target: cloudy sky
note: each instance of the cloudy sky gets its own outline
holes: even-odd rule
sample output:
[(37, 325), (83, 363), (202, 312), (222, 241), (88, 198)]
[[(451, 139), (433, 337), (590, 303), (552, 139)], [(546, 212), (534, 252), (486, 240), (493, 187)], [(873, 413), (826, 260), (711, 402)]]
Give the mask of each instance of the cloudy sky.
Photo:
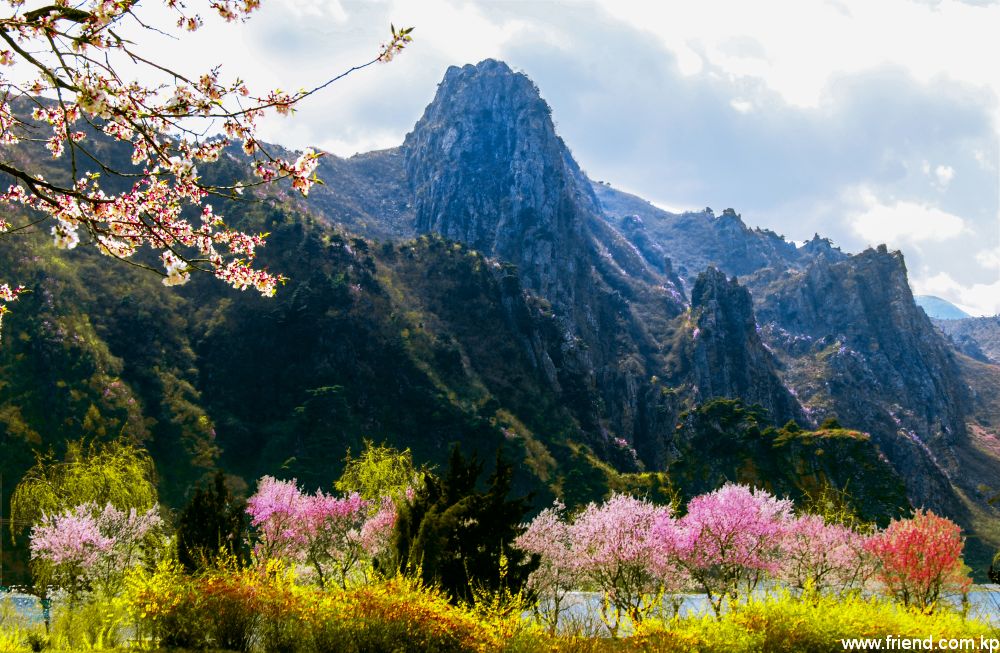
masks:
[(672, 209), (735, 208), (748, 224), (772, 229), (796, 241), (820, 232), (850, 252), (883, 242), (904, 251), (914, 291), (943, 297), (978, 315), (1000, 311), (1000, 0), (845, 0), (526, 2), (474, 2), (438, 0), (351, 3), (332, 0), (268, 0), (251, 21), (239, 26), (210, 24), (187, 48), (149, 42), (187, 69), (222, 63), (224, 75), (240, 75), (258, 87), (306, 88), (373, 56), (391, 23), (415, 27), (413, 45), (395, 61), (356, 73), (309, 100), (293, 119), (273, 119), (264, 126), (265, 138), (298, 148), (314, 145), (341, 155), (398, 145), (429, 102), (446, 68), (494, 56), (532, 77), (552, 107), (557, 128), (588, 175)]

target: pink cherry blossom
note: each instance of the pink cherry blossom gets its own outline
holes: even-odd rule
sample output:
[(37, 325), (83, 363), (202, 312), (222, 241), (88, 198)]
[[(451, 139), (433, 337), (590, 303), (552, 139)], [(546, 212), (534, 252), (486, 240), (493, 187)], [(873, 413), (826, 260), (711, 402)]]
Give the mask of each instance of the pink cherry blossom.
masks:
[(398, 511), (396, 505), (390, 497), (383, 497), (379, 510), (366, 521), (361, 529), (360, 536), (360, 543), (363, 550), (371, 557), (375, 558), (383, 554), (388, 550), (396, 523)]
[(654, 538), (658, 540), (665, 555), (689, 573), (708, 595), (714, 610), (719, 614), (724, 598), (736, 599), (742, 593), (750, 593), (765, 575), (778, 573), (780, 566), (781, 544), (792, 519), (791, 501), (778, 499), (763, 490), (754, 490), (742, 485), (728, 484), (715, 491), (695, 497), (688, 503), (686, 516), (676, 521), (661, 517), (653, 529)]
[(635, 626), (652, 611), (659, 608), (664, 590), (664, 578), (654, 565), (660, 558), (660, 545), (652, 536), (653, 524), (670, 518), (670, 507), (656, 505), (627, 495), (615, 494), (602, 504), (589, 504), (574, 521), (569, 530), (572, 545), (570, 553), (581, 575), (601, 590), (604, 595), (601, 615), (612, 634), (616, 636), (627, 618)]
[(529, 575), (528, 588), (537, 594), (536, 613), (554, 634), (568, 593), (579, 588), (583, 580), (581, 568), (573, 554), (573, 542), (570, 525), (565, 519), (565, 506), (557, 501), (552, 507), (544, 509), (525, 527), (524, 531), (515, 541), (515, 546), (529, 554), (539, 556), (539, 567)]
[[(23, 9), (23, 0), (5, 0), (8, 11), (2, 19), (7, 48), (0, 50), (0, 66), (16, 66), (19, 74), (0, 73), (0, 86), (7, 90), (0, 102), (0, 142), (9, 148), (24, 141), (41, 140), (51, 157), (66, 160), (71, 182), (47, 180), (27, 156), (7, 157), (0, 170), (15, 181), (5, 193), (0, 190), (0, 203), (32, 209), (18, 227), (0, 220), (0, 232), (30, 226), (38, 214), (48, 217), (55, 245), (69, 250), (77, 246), (84, 235), (104, 255), (125, 260), (145, 248), (162, 258), (166, 285), (180, 285), (189, 280), (191, 271), (205, 270), (238, 289), (252, 288), (271, 297), (284, 278), (255, 266), (255, 252), (243, 246), (249, 240), (262, 247), (265, 235), (249, 235), (226, 225), (220, 217), (198, 223), (183, 216), (185, 206), (200, 206), (209, 193), (233, 196), (249, 186), (284, 179), (305, 196), (315, 181), (314, 172), (321, 154), (308, 149), (293, 161), (261, 144), (255, 135), (258, 123), (269, 112), (288, 116), (299, 102), (352, 72), (394, 58), (411, 40), (410, 29), (395, 30), (373, 59), (309, 90), (253, 92), (240, 78), (225, 79), (218, 67), (192, 76), (170, 68), (170, 62), (148, 60), (143, 44), (147, 38), (176, 37), (201, 28), (203, 21), (195, 8), (199, 4), (228, 21), (245, 20), (259, 8), (259, 0), (205, 0), (190, 2), (163, 0), (164, 7), (180, 34), (142, 14), (149, 8), (135, 1), (89, 0), (73, 3), (60, 1), (32, 10)], [(259, 181), (240, 180), (231, 186), (214, 186), (202, 181), (197, 163), (218, 161), (229, 145), (241, 144)], [(91, 153), (101, 150), (88, 142), (98, 132), (131, 148), (131, 160), (140, 170), (117, 170), (107, 161), (94, 162)], [(135, 181), (129, 189), (110, 191), (101, 176)], [(212, 137), (213, 127), (223, 133)]]
[(101, 533), (97, 520), (94, 516), (94, 506), (86, 504), (60, 514), (44, 517), (40, 523), (32, 528), (30, 546), (32, 558), (44, 560), (56, 567), (76, 568), (82, 571), (94, 565), (101, 554), (110, 551), (114, 543), (113, 539)]
[(355, 493), (343, 498), (320, 491), (310, 494), (302, 492), (294, 480), (282, 481), (266, 476), (259, 481), (257, 492), (249, 499), (247, 510), (258, 535), (257, 555), (260, 560), (275, 558), (302, 565), (311, 570), (317, 583), (324, 587), (329, 580), (335, 580), (342, 586), (346, 586), (351, 577), (360, 572), (359, 567), (364, 559), (377, 557), (385, 552), (395, 521), (395, 507), (391, 500), (384, 498), (379, 509), (373, 512), (371, 503)]
[(827, 524), (819, 515), (804, 515), (794, 519), (785, 533), (781, 561), (781, 578), (791, 586), (800, 589), (811, 588), (816, 591), (835, 590), (842, 592), (862, 588), (873, 571), (871, 555), (865, 551), (865, 536), (841, 524)]
[(304, 499), (294, 480), (290, 481), (281, 481), (266, 475), (258, 483), (257, 491), (247, 502), (247, 512), (251, 518), (251, 525), (257, 528), (258, 538), (257, 555), (263, 559), (274, 558), (294, 559), (299, 556), (303, 539), (301, 535), (299, 517)]
[(54, 582), (66, 588), (74, 598), (88, 585), (112, 597), (120, 588), (125, 572), (140, 562), (139, 553), (148, 535), (162, 523), (156, 506), (142, 513), (133, 508), (127, 511), (120, 510), (109, 504), (102, 509), (92, 504), (84, 504), (60, 514), (47, 516), (32, 529), (30, 547), (32, 559), (47, 566)]

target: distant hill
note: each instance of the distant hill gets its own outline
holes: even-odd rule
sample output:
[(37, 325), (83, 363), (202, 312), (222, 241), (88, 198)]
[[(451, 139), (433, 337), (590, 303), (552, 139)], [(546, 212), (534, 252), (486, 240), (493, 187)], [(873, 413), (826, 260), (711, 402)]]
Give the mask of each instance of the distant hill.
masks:
[(948, 301), (935, 296), (925, 295), (915, 295), (914, 299), (917, 305), (921, 307), (928, 316), (933, 319), (948, 320), (957, 320), (973, 317)]
[(940, 330), (948, 336), (959, 350), (973, 358), (986, 362), (1000, 364), (1000, 315), (989, 317), (971, 317), (959, 320), (950, 319), (934, 320)]

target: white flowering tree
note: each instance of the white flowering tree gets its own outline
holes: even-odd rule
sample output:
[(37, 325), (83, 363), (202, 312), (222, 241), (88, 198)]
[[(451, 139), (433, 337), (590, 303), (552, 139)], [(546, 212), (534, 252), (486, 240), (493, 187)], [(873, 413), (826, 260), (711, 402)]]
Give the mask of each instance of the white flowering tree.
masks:
[[(304, 195), (312, 185), (319, 154), (309, 149), (293, 160), (276, 155), (256, 140), (257, 122), (269, 111), (287, 115), (299, 101), (352, 72), (391, 59), (410, 42), (410, 29), (392, 29), (390, 38), (371, 61), (353, 68), (309, 90), (288, 93), (277, 90), (256, 92), (239, 78), (224, 79), (218, 67), (193, 75), (173, 70), (168, 63), (148, 58), (127, 34), (196, 31), (203, 25), (196, 7), (231, 22), (245, 20), (260, 6), (260, 0), (160, 0), (175, 20), (172, 25), (154, 24), (138, 0), (39, 0), (0, 0), (0, 170), (12, 182), (0, 191), (0, 237), (40, 227), (49, 229), (58, 247), (73, 248), (83, 239), (105, 255), (155, 270), (167, 285), (185, 284), (193, 271), (207, 271), (237, 289), (253, 288), (270, 297), (284, 278), (254, 265), (256, 249), (264, 244), (264, 234), (249, 234), (228, 226), (206, 201), (212, 194), (230, 198), (243, 193), (245, 186), (285, 179)], [(203, 183), (197, 165), (217, 160), (230, 144), (239, 144), (252, 162), (253, 178), (224, 187)], [(133, 169), (116, 169), (92, 144), (97, 131), (131, 148)], [(71, 172), (66, 182), (44, 177), (38, 157), (25, 155), (31, 142), (40, 143)], [(0, 279), (0, 317), (25, 289), (13, 279)], [(143, 248), (155, 252), (163, 269), (131, 259)], [(194, 204), (198, 211), (183, 210)]]

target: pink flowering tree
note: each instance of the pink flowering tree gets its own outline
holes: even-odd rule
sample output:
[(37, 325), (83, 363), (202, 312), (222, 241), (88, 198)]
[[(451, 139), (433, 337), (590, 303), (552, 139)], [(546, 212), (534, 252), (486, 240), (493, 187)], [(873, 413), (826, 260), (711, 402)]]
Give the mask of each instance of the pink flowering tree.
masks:
[(359, 539), (361, 548), (378, 569), (389, 569), (391, 563), (388, 558), (391, 550), (392, 539), (397, 519), (398, 511), (395, 500), (390, 496), (383, 496), (375, 512), (369, 511), (369, 516), (361, 528)]
[(100, 557), (107, 554), (113, 546), (113, 541), (102, 533), (93, 514), (93, 505), (83, 505), (60, 514), (46, 516), (31, 530), (30, 548), (36, 581), (40, 580), (45, 584), (50, 583), (67, 590), (71, 603), (75, 603), (86, 586), (86, 572), (97, 564)]
[(314, 494), (304, 493), (294, 481), (282, 481), (266, 476), (260, 480), (257, 491), (248, 501), (247, 511), (257, 532), (258, 540), (255, 551), (258, 560), (281, 559), (293, 564), (301, 564), (311, 569), (318, 584), (325, 588), (333, 580), (344, 588), (354, 575), (366, 576), (363, 562), (385, 555), (395, 522), (395, 505), (390, 498), (384, 498), (379, 508), (373, 511), (371, 503), (355, 493), (342, 498), (319, 491)]
[(299, 516), (302, 510), (303, 496), (295, 481), (281, 481), (269, 476), (264, 476), (259, 480), (256, 493), (247, 501), (247, 512), (251, 518), (251, 525), (256, 529), (257, 541), (253, 551), (260, 561), (274, 559), (295, 560), (301, 556), (301, 544)]
[(599, 589), (603, 595), (601, 615), (611, 634), (616, 637), (627, 619), (634, 627), (650, 614), (661, 607), (664, 590), (664, 574), (658, 570), (657, 564), (660, 559), (660, 548), (650, 533), (654, 523), (669, 519), (671, 511), (669, 507), (657, 505), (625, 495), (615, 494), (601, 505), (589, 504), (568, 529), (571, 542), (570, 555), (577, 565), (581, 576)]
[(31, 530), (30, 547), (36, 579), (44, 583), (51, 583), (67, 591), (71, 604), (76, 602), (84, 590), (94, 588), (108, 596), (114, 596), (121, 587), (122, 580), (127, 571), (140, 563), (140, 553), (150, 534), (162, 524), (156, 506), (145, 512), (119, 510), (110, 504), (101, 509), (92, 504), (84, 504), (60, 514), (46, 516)]
[(932, 612), (941, 596), (949, 594), (967, 595), (972, 583), (962, 559), (964, 543), (960, 527), (952, 521), (928, 511), (918, 510), (911, 519), (893, 520), (887, 528), (871, 537), (866, 547), (876, 558), (878, 565), (877, 577), (887, 593), (907, 604)]
[(580, 588), (582, 582), (581, 567), (573, 553), (573, 541), (570, 524), (565, 520), (565, 506), (558, 502), (542, 511), (525, 527), (524, 532), (515, 539), (515, 546), (526, 553), (539, 556), (539, 566), (529, 575), (527, 587), (537, 598), (534, 608), (536, 615), (548, 628), (550, 633), (555, 633), (568, 593)]
[(808, 589), (818, 592), (833, 590), (844, 592), (862, 588), (874, 571), (873, 558), (865, 548), (866, 537), (842, 524), (828, 523), (819, 515), (806, 514), (793, 520), (785, 533), (781, 563), (781, 579), (790, 586), (802, 590)]
[(686, 515), (678, 521), (661, 517), (653, 529), (654, 538), (660, 543), (662, 553), (687, 572), (694, 581), (705, 591), (716, 614), (720, 614), (724, 599), (737, 600), (741, 593), (747, 595), (755, 589), (764, 576), (778, 574), (784, 536), (792, 520), (792, 502), (780, 500), (762, 490), (754, 490), (742, 485), (728, 484), (717, 490), (691, 499)]
[(94, 588), (101, 592), (106, 596), (116, 596), (120, 591), (127, 571), (143, 563), (143, 554), (149, 554), (153, 557), (163, 550), (162, 539), (156, 537), (163, 524), (157, 505), (146, 511), (139, 511), (134, 508), (122, 511), (108, 503), (96, 518), (99, 531), (112, 542), (110, 549), (104, 554), (98, 557), (96, 561), (89, 569), (87, 574)]
[(305, 562), (313, 568), (318, 583), (322, 589), (329, 580), (336, 580), (341, 587), (346, 589), (349, 578), (356, 567), (365, 557), (361, 536), (368, 514), (368, 502), (355, 493), (343, 498), (325, 494), (321, 490), (314, 495), (305, 495), (303, 500), (299, 532), (302, 542)]
[[(193, 72), (172, 69), (169, 61), (156, 61), (145, 54), (142, 43), (165, 36), (182, 40), (184, 32), (198, 30), (203, 23), (198, 7), (229, 22), (246, 20), (260, 5), (260, 0), (161, 0), (175, 23), (157, 25), (151, 9), (135, 0), (96, 0), (41, 2), (26, 6), (24, 0), (0, 0), (0, 72), (0, 114), (0, 170), (15, 182), (0, 192), (0, 234), (32, 230), (47, 224), (56, 246), (71, 250), (84, 238), (108, 257), (131, 260), (142, 249), (151, 250), (159, 260), (165, 285), (185, 284), (192, 271), (205, 270), (237, 289), (253, 288), (265, 296), (273, 295), (282, 277), (255, 266), (256, 250), (264, 244), (264, 235), (243, 232), (232, 227), (204, 201), (210, 196), (236, 197), (249, 186), (284, 179), (305, 195), (315, 181), (314, 173), (320, 154), (309, 149), (290, 159), (269, 150), (255, 135), (259, 122), (267, 113), (289, 114), (300, 101), (353, 71), (390, 60), (410, 42), (410, 29), (391, 29), (391, 37), (372, 59), (314, 87), (293, 93), (276, 90), (256, 91), (238, 77), (224, 78), (219, 67)], [(198, 166), (218, 160), (230, 144), (238, 144), (250, 159), (253, 177), (225, 186), (208, 185), (199, 174)], [(131, 152), (131, 168), (120, 169), (101, 155), (98, 138), (124, 144)], [(65, 174), (46, 177), (33, 149), (17, 156), (16, 147), (28, 148), (42, 141), (48, 155), (63, 162)], [(8, 281), (0, 287), (0, 312), (21, 292)]]

